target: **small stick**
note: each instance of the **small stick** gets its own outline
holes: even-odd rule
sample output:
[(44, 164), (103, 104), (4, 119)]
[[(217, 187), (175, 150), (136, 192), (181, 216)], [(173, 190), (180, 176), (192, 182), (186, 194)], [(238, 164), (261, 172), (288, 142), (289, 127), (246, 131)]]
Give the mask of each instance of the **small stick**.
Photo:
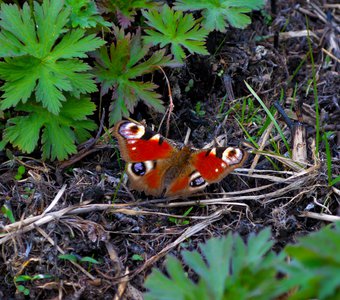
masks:
[[(164, 75), (165, 79), (167, 83), (168, 91), (169, 100), (170, 100), (169, 106), (165, 114), (166, 116), (167, 114), (166, 131), (165, 137), (168, 137), (170, 125), (170, 121), (171, 115), (174, 109), (174, 105), (172, 95), (170, 84), (168, 78), (166, 74), (162, 68), (163, 67), (157, 66), (162, 72)], [(162, 119), (161, 123), (161, 125), (163, 121)]]

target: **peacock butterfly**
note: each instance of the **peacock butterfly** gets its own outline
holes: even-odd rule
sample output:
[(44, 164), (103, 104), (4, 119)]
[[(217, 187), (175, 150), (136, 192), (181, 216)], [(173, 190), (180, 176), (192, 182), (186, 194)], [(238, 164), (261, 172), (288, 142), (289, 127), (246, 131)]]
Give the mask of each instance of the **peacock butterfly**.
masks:
[(171, 141), (152, 131), (139, 123), (126, 120), (116, 124), (114, 128), (114, 135), (118, 140), (121, 156), (127, 163), (126, 171), (129, 177), (131, 188), (140, 191), (144, 191), (146, 194), (156, 196), (164, 195), (167, 197), (172, 196), (187, 195), (204, 189), (208, 184), (218, 182), (226, 176), (232, 171), (242, 165), (247, 157), (247, 152), (239, 148), (229, 147), (217, 147), (209, 149), (194, 150), (187, 146), (179, 148)]

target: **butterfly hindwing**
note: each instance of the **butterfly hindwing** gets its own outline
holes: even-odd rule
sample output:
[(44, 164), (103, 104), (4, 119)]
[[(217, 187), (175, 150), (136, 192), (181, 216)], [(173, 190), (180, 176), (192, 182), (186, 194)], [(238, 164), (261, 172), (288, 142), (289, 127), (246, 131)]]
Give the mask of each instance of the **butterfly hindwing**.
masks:
[(190, 162), (199, 173), (206, 182), (211, 183), (217, 182), (221, 180), (231, 172), (235, 169), (239, 167), (243, 164), (247, 157), (247, 152), (239, 148), (231, 147), (217, 147), (212, 149), (202, 150), (198, 151), (192, 154)]

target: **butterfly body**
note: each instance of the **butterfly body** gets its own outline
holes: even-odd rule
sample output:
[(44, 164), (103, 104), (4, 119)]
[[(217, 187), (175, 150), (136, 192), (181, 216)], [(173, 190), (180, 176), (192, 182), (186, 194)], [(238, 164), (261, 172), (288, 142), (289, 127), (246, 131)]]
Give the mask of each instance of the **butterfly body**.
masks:
[(121, 121), (114, 127), (114, 134), (118, 140), (122, 158), (127, 162), (127, 171), (131, 184), (131, 188), (139, 191), (143, 191), (147, 194), (155, 196), (166, 195), (164, 196), (187, 195), (204, 189), (209, 183), (218, 182), (233, 170), (242, 165), (248, 155), (244, 150), (232, 147), (218, 147), (210, 149), (194, 150), (187, 146), (180, 148), (176, 147), (173, 142), (150, 130), (138, 123), (130, 121)]

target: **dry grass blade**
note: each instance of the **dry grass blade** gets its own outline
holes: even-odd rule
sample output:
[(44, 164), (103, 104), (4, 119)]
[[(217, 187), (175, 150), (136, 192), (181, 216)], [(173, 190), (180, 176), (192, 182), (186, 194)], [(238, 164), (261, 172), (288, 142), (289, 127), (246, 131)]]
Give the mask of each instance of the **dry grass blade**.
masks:
[(335, 222), (340, 221), (340, 216), (336, 216), (322, 213), (317, 213), (305, 211), (300, 214), (300, 217), (306, 217), (320, 220), (328, 222)]

